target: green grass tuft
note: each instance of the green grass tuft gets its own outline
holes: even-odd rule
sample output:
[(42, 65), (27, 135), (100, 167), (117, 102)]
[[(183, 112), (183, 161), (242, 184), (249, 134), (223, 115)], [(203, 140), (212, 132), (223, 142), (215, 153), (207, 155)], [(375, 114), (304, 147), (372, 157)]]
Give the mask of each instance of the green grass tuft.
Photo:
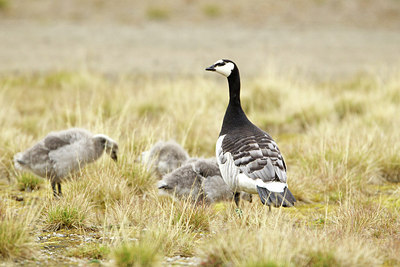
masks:
[(22, 191), (26, 191), (30, 192), (34, 190), (37, 190), (41, 188), (45, 181), (44, 179), (36, 176), (29, 173), (22, 173), (21, 175), (17, 177), (17, 179), (18, 189)]
[(48, 223), (50, 230), (56, 231), (61, 229), (65, 229), (78, 228), (82, 227), (85, 219), (85, 215), (80, 213), (79, 209), (76, 207), (60, 207), (58, 206), (48, 211), (47, 225)]
[(48, 230), (55, 231), (62, 229), (84, 229), (90, 227), (89, 222), (89, 214), (91, 207), (87, 200), (86, 195), (66, 195), (64, 194), (60, 200), (54, 200), (50, 202), (47, 206), (44, 211), (45, 220), (45, 224), (44, 228)]

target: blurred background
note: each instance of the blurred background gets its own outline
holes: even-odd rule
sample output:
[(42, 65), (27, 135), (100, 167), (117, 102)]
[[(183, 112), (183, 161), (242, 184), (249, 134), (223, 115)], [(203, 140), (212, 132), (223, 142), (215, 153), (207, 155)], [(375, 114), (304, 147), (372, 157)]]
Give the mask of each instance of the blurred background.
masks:
[(150, 73), (204, 75), (204, 68), (221, 58), (228, 58), (237, 62), (243, 75), (255, 75), (271, 67), (284, 72), (300, 72), (323, 78), (335, 78), (376, 69), (397, 67), (400, 61), (400, 0), (306, 0), (286, 1), (264, 0), (199, 1), (189, 0), (158, 1), (98, 0), (70, 0), (66, 1), (48, 0), (25, 1), (21, 0), (0, 0), (0, 71), (3, 75), (7, 73), (32, 73), (65, 70), (88, 70), (112, 75)]

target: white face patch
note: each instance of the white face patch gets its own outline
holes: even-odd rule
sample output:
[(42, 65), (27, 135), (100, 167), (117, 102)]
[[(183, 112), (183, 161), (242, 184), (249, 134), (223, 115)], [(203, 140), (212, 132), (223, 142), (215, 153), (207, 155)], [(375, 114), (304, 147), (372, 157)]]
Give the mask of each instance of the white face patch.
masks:
[[(230, 62), (229, 62), (222, 66), (217, 66), (215, 67), (215, 71), (225, 76), (225, 77), (229, 77), (231, 73), (234, 68), (234, 64)], [(221, 60), (220, 60), (215, 63), (220, 63), (223, 61)]]

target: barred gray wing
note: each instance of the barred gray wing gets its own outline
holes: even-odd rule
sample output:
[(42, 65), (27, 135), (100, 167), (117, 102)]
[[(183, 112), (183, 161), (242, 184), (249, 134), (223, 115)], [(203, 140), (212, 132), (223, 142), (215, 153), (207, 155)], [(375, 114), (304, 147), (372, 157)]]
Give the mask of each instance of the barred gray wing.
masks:
[(277, 181), (286, 183), (287, 178), (286, 173), (286, 164), (275, 141), (266, 133), (260, 130), (261, 131), (255, 133), (241, 132), (227, 134), (223, 140), (222, 145), (222, 155), (228, 152), (232, 155), (235, 165), (241, 170), (239, 171), (245, 174), (252, 179), (262, 179), (263, 182)]

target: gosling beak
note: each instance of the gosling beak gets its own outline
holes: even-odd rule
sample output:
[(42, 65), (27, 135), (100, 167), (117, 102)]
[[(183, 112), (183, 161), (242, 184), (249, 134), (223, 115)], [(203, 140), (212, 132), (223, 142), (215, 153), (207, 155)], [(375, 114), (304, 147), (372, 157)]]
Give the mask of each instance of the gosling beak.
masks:
[(173, 188), (167, 185), (163, 185), (157, 188), (160, 189), (171, 189)]
[(216, 71), (215, 66), (216, 65), (213, 65), (205, 69), (207, 71)]
[(112, 152), (111, 157), (115, 162), (117, 162), (117, 154), (113, 153)]
[(166, 181), (160, 180), (157, 184), (158, 189), (172, 189), (172, 187), (171, 187), (164, 182)]

